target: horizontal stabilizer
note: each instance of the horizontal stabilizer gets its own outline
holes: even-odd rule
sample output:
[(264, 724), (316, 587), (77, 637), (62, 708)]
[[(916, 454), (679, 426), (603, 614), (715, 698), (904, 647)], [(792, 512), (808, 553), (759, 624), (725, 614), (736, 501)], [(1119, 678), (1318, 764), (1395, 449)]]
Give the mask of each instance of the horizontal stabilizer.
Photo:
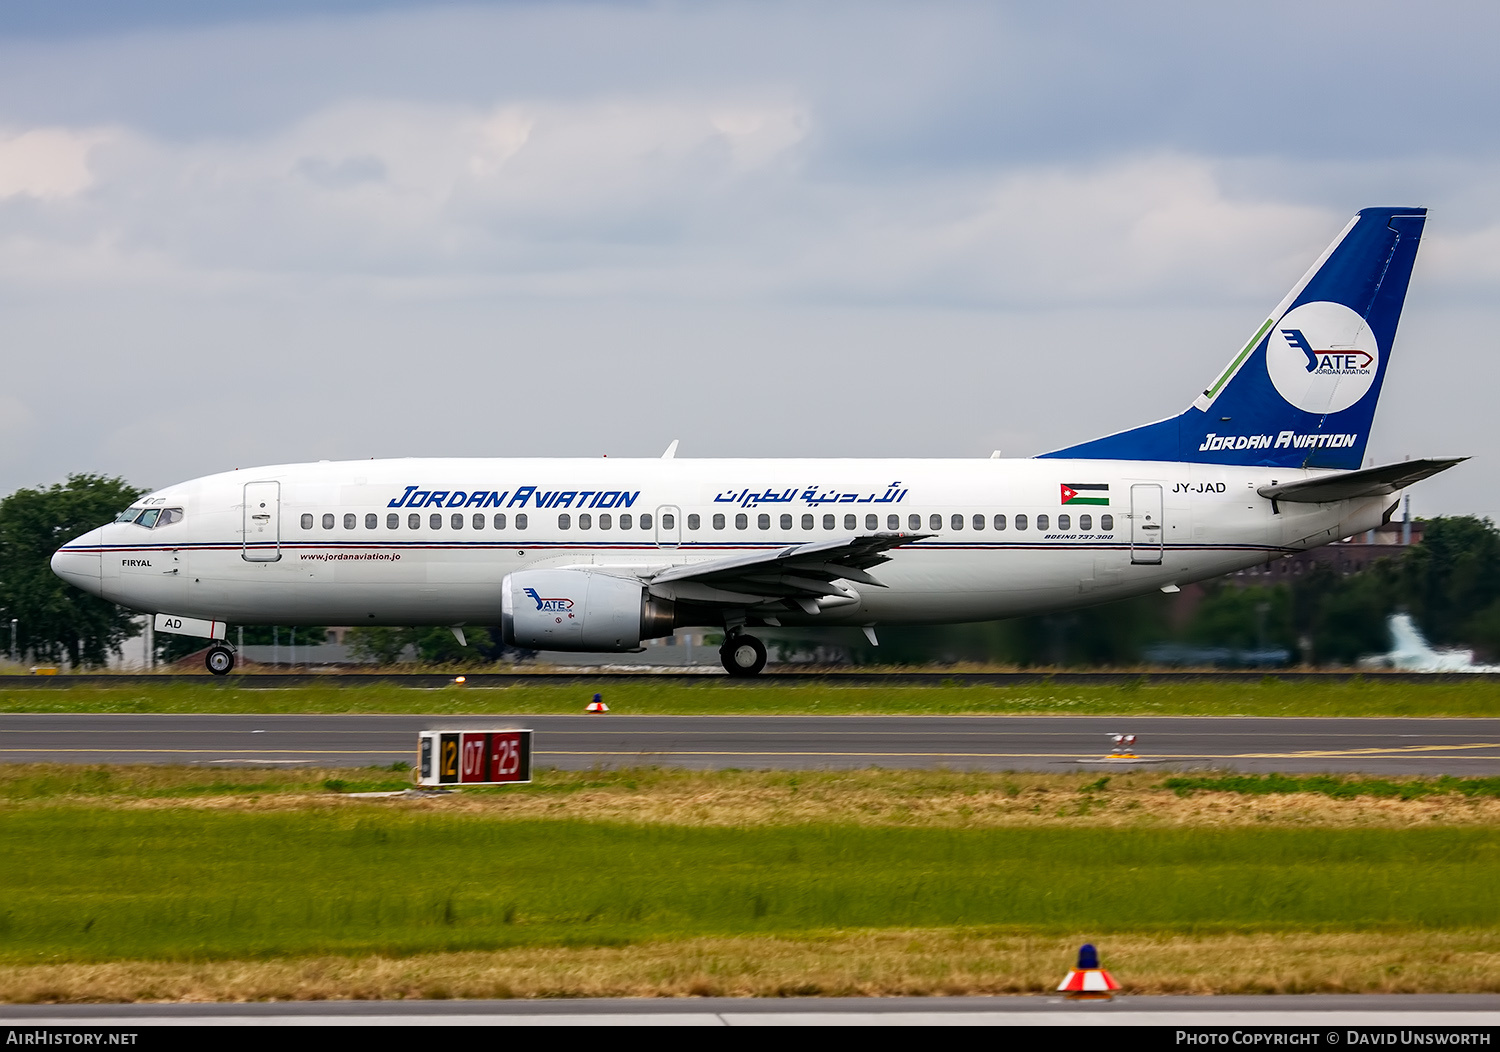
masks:
[(1298, 503), (1327, 503), (1366, 497), (1389, 495), (1445, 470), (1469, 458), (1465, 457), (1420, 459), (1324, 476), (1302, 481), (1260, 487), (1257, 491), (1261, 496), (1274, 500)]

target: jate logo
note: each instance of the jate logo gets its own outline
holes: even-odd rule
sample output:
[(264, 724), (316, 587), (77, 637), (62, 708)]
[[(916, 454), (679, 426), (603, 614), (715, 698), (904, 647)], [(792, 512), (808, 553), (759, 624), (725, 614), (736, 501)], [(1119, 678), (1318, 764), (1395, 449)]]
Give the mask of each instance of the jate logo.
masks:
[(536, 608), (538, 611), (567, 612), (572, 611), (573, 601), (569, 598), (543, 598), (532, 588), (525, 588), (524, 592), (537, 604)]
[(1374, 357), (1371, 353), (1359, 350), (1351, 351), (1329, 349), (1315, 350), (1300, 329), (1290, 329), (1283, 328), (1280, 332), (1289, 344), (1301, 350), (1307, 357), (1306, 370), (1310, 373), (1318, 372), (1337, 375), (1361, 375), (1373, 365)]
[(1277, 391), (1291, 405), (1306, 412), (1321, 414), (1339, 412), (1357, 404), (1372, 387), (1379, 368), (1379, 349), (1372, 333), (1358, 314), (1342, 304), (1318, 300), (1298, 307), (1284, 315), (1267, 340), (1266, 357), (1267, 371)]

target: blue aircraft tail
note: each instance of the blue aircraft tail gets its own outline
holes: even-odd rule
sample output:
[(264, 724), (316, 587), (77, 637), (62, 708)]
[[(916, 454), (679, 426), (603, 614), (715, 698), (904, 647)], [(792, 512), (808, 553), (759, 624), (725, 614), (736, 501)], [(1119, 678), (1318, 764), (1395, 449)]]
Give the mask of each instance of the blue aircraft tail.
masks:
[(1048, 458), (1177, 461), (1220, 464), (1353, 469), (1360, 468), (1426, 216), (1424, 208), (1368, 208), (1359, 212), (1214, 382), (1181, 415), (1042, 455)]

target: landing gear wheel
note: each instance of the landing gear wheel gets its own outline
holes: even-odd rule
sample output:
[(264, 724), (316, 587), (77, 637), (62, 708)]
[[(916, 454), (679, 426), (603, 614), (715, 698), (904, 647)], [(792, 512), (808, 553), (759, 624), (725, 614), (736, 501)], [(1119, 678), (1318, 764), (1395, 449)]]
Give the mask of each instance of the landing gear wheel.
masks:
[(763, 643), (755, 637), (743, 633), (739, 633), (729, 637), (720, 648), (720, 657), (725, 670), (733, 677), (752, 677), (759, 674), (766, 664), (767, 652)]
[(233, 669), (235, 662), (234, 652), (230, 648), (223, 646), (213, 646), (208, 651), (205, 657), (205, 664), (209, 672), (215, 675), (226, 675)]

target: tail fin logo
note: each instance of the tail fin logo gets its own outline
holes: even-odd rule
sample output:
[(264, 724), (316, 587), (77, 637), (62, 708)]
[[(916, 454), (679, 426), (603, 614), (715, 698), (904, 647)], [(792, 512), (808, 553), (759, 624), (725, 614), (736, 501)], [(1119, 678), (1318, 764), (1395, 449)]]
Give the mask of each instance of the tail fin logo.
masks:
[(1282, 318), (1267, 340), (1266, 361), (1268, 373), (1278, 393), (1291, 405), (1308, 413), (1324, 414), (1343, 411), (1358, 403), (1371, 388), (1378, 372), (1379, 350), (1374, 335), (1356, 312), (1341, 304), (1328, 301), (1317, 301), (1300, 305)]
[(1373, 364), (1374, 356), (1366, 351), (1315, 350), (1300, 329), (1282, 329), (1281, 333), (1288, 343), (1302, 351), (1307, 357), (1307, 371), (1311, 373), (1321, 371), (1331, 371), (1338, 374), (1360, 375)]

